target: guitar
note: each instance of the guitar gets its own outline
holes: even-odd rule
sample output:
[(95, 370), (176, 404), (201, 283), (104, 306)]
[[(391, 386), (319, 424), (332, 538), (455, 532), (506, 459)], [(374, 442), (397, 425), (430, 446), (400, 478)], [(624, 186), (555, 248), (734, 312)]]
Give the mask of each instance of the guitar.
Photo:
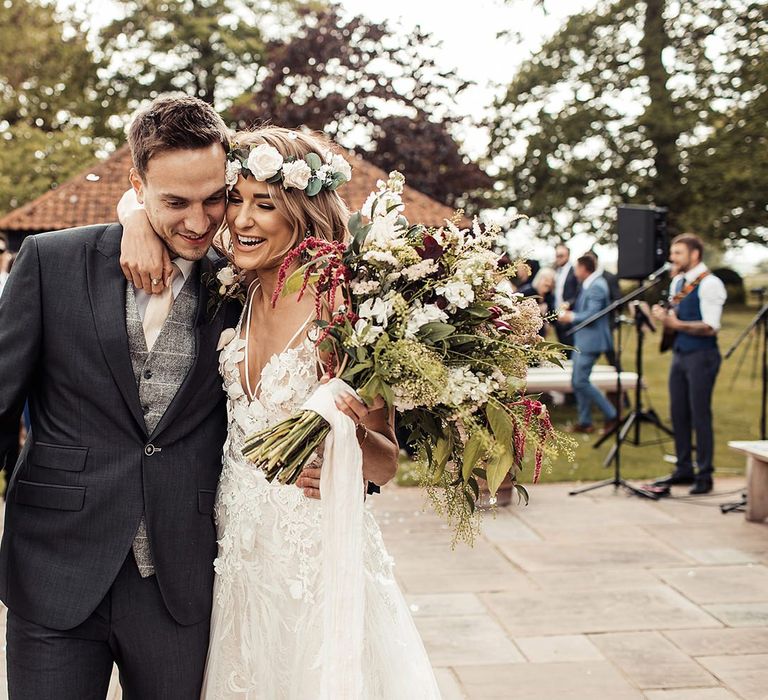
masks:
[[(698, 287), (701, 282), (711, 273), (707, 270), (697, 277), (695, 280), (684, 285), (681, 290), (664, 301), (660, 302), (660, 306), (668, 311), (676, 311), (683, 300)], [(660, 344), (660, 352), (664, 353), (673, 348), (677, 332), (665, 326), (662, 328), (662, 336)]]

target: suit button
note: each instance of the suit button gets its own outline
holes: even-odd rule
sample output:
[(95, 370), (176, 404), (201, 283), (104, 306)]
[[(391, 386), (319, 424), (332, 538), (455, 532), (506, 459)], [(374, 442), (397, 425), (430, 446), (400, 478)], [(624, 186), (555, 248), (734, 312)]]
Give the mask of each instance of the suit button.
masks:
[(156, 449), (154, 445), (150, 443), (146, 445), (144, 451), (146, 456), (151, 456), (155, 453)]
[(151, 379), (153, 375), (152, 376), (152, 372), (150, 369), (146, 369), (143, 374), (144, 378), (147, 379)]

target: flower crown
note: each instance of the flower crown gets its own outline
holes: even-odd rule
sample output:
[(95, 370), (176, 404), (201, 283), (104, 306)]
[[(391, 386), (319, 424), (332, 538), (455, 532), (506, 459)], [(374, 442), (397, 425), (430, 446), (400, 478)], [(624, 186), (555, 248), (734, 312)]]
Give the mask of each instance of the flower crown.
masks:
[(281, 183), (285, 189), (293, 188), (304, 191), (307, 196), (313, 197), (323, 190), (333, 191), (342, 184), (351, 180), (351, 166), (341, 155), (328, 151), (324, 160), (317, 153), (311, 152), (302, 159), (291, 156), (285, 157), (275, 148), (267, 144), (260, 144), (254, 147), (240, 147), (233, 143), (227, 156), (226, 179), (228, 190), (233, 188), (239, 175), (246, 177), (251, 176), (256, 180), (272, 184)]

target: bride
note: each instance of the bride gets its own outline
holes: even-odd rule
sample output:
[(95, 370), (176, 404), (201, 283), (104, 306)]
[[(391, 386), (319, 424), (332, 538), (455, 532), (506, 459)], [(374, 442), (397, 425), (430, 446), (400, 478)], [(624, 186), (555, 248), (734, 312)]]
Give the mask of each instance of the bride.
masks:
[[(323, 502), (320, 498), (320, 456), (294, 486), (271, 483), (241, 455), (245, 437), (293, 415), (322, 384), (322, 363), (314, 344), (315, 299), (312, 294), (279, 296), (273, 308), (272, 299), (283, 259), (307, 234), (333, 241), (346, 241), (348, 212), (342, 198), (326, 184), (314, 195), (306, 188), (306, 168), (295, 163), (329, 152), (329, 144), (319, 137), (275, 126), (236, 135), (237, 147), (248, 159), (228, 162), (227, 175), (231, 188), (226, 216), (227, 255), (245, 275), (248, 295), (237, 327), (221, 336), (220, 370), (228, 400), (228, 431), (215, 511), (219, 542), (208, 658), (202, 697), (208, 700), (252, 699), (332, 700), (440, 698), (428, 657), (398, 586), (377, 524), (370, 510), (361, 511), (362, 569), (359, 588), (349, 601), (323, 586), (323, 554), (331, 551), (323, 536)], [(368, 408), (350, 392), (337, 396), (335, 405), (355, 422), (366, 478), (379, 485), (393, 477), (398, 453), (391, 416), (380, 402)], [(345, 616), (358, 602), (360, 635), (342, 630), (341, 641), (329, 639), (329, 619), (340, 611)], [(328, 159), (327, 174), (336, 166), (349, 178), (348, 165), (338, 156)], [(126, 228), (144, 229), (133, 216)], [(161, 243), (153, 238), (155, 260)], [(324, 309), (326, 320), (334, 309)]]

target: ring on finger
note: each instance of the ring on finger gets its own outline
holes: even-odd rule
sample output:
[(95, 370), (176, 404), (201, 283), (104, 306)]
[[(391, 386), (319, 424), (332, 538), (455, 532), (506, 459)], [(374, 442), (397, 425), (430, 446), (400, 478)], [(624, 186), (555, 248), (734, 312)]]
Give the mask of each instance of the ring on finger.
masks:
[(152, 278), (151, 281), (152, 285), (155, 286), (160, 284), (161, 280), (157, 278)]

